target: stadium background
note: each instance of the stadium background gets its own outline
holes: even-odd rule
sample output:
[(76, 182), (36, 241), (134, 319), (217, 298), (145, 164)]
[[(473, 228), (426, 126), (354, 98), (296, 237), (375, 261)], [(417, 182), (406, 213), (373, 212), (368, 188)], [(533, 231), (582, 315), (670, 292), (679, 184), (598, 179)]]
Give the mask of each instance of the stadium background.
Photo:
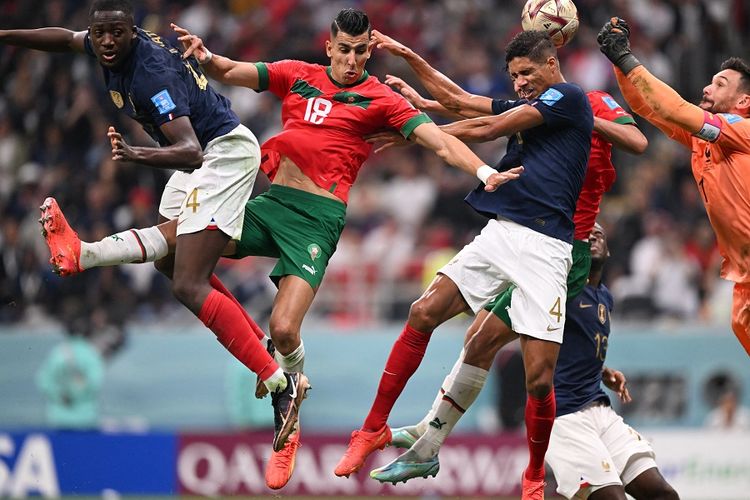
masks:
[[(268, 449), (270, 405), (246, 399), (251, 381), (188, 312), (172, 298), (168, 285), (149, 264), (100, 269), (66, 280), (51, 274), (36, 218), (43, 198), (54, 194), (83, 239), (94, 240), (128, 227), (153, 225), (166, 174), (147, 167), (113, 164), (105, 134), (111, 123), (138, 144), (149, 141), (137, 125), (114, 112), (95, 62), (84, 57), (0, 47), (0, 496), (75, 494), (271, 494), (262, 483), (263, 460)], [(512, 348), (498, 358), (496, 377), (458, 428), (463, 431), (442, 454), (443, 470), (436, 481), (415, 481), (396, 487), (335, 479), (330, 470), (368, 409), (385, 358), (409, 307), (441, 262), (470, 240), (483, 223), (461, 200), (476, 181), (444, 166), (432, 155), (413, 147), (372, 156), (351, 194), (346, 230), (303, 331), (308, 356), (305, 367), (315, 387), (303, 410), (303, 444), (294, 479), (281, 494), (463, 496), (512, 494), (526, 456), (518, 431), (518, 358)], [(715, 243), (690, 172), (688, 154), (637, 117), (651, 144), (643, 157), (614, 153), (619, 180), (604, 201), (601, 220), (608, 232), (612, 255), (605, 278), (617, 298), (609, 365), (624, 371), (631, 381), (635, 403), (618, 411), (655, 443), (662, 469), (684, 498), (747, 498), (750, 486), (750, 430), (703, 431), (705, 418), (725, 389), (738, 388), (741, 405), (750, 406), (750, 365), (728, 326), (732, 287), (719, 279)], [(504, 96), (513, 90), (503, 71), (503, 47), (518, 29), (522, 1), (392, 1), (254, 0), (176, 2), (149, 0), (137, 2), (137, 24), (171, 39), (171, 20), (202, 36), (213, 52), (252, 62), (294, 58), (327, 64), (323, 47), (331, 19), (342, 6), (366, 9), (374, 26), (410, 46), (471, 93)], [(582, 25), (574, 41), (560, 51), (565, 77), (587, 89), (606, 89), (622, 102), (607, 61), (599, 53), (594, 40), (597, 29), (613, 13), (629, 19), (634, 28), (633, 51), (654, 72), (694, 103), (722, 60), (731, 55), (748, 56), (750, 2), (739, 0), (577, 0)], [(49, 424), (36, 377), (50, 350), (72, 332), (89, 332), (105, 363), (97, 432), (62, 433)], [(467, 317), (441, 328), (390, 420), (396, 426), (421, 418), (458, 350)], [(0, 1), (0, 28), (55, 26), (86, 29), (88, 7), (83, 1)], [(267, 318), (273, 292), (266, 258), (221, 263), (220, 276), (261, 323)], [(280, 128), (279, 104), (272, 95), (219, 86), (247, 126), (263, 141)], [(399, 59), (375, 52), (366, 69), (381, 78), (390, 73), (417, 83)], [(503, 142), (476, 146), (479, 156), (492, 161), (504, 151)], [(462, 470), (473, 460), (473, 474)]]

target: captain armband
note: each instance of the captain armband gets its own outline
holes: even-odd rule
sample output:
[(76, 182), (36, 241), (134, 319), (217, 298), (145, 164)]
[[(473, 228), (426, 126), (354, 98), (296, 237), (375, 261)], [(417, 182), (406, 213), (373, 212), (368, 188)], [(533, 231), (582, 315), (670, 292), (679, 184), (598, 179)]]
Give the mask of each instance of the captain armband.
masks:
[(700, 131), (693, 134), (696, 137), (711, 142), (715, 142), (720, 137), (721, 131), (723, 125), (720, 119), (715, 115), (704, 110), (704, 123)]

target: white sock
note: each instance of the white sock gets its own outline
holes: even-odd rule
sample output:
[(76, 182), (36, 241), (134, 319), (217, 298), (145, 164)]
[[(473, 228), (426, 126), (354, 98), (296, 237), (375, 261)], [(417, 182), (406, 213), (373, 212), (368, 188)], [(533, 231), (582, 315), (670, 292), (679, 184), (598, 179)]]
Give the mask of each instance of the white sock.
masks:
[(132, 229), (112, 235), (93, 243), (81, 242), (80, 268), (87, 269), (95, 267), (116, 265), (135, 262), (152, 262), (168, 255), (168, 244), (158, 227), (153, 226), (145, 229)]
[(286, 372), (303, 372), (305, 354), (304, 343), (300, 340), (300, 345), (293, 351), (287, 355), (283, 355), (277, 350), (274, 357), (279, 366)]
[(437, 455), (444, 441), (460, 418), (476, 399), (485, 383), (488, 375), (488, 371), (478, 367), (462, 363), (451, 386), (444, 395), (424, 435), (419, 438), (411, 448), (420, 458), (425, 459), (431, 458)]
[(287, 385), (287, 381), (286, 377), (282, 368), (278, 368), (267, 380), (263, 381), (270, 393), (274, 393), (277, 389), (283, 391)]
[(465, 355), (465, 349), (462, 348), (458, 358), (454, 364), (450, 373), (445, 378), (442, 385), (433, 402), (431, 409), (415, 427), (415, 431), (419, 437), (420, 436), (424, 435), (428, 428), (429, 422), (433, 420), (440, 404), (443, 400), (443, 394), (450, 389), (455, 378), (463, 362)]

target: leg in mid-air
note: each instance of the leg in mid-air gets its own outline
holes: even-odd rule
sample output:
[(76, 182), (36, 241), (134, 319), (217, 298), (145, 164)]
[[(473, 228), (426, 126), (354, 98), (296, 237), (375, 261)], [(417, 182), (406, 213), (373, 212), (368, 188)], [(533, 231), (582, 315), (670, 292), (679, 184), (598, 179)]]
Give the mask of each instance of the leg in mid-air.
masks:
[[(406, 452), (387, 465), (371, 471), (370, 476), (382, 482), (404, 482), (411, 478), (433, 476), (439, 471), (438, 453), (443, 443), (461, 417), (476, 399), (486, 381), (488, 372), (498, 351), (505, 345), (517, 337), (498, 316), (486, 310), (481, 310), (466, 333), (465, 341), (466, 345), (438, 392), (430, 412), (415, 426), (394, 429), (391, 445), (408, 448)], [(467, 357), (473, 360), (474, 364), (467, 363)]]
[[(302, 373), (304, 366), (305, 351), (301, 336), (301, 324), (315, 296), (315, 291), (310, 284), (297, 276), (288, 275), (279, 279), (279, 289), (274, 302), (270, 323), (271, 341), (268, 346), (274, 350), (274, 356), (277, 362), (285, 372)], [(296, 453), (300, 443), (301, 428), (298, 420), (296, 425), (283, 448), (278, 451), (273, 451), (266, 466), (265, 475), (266, 485), (273, 489), (279, 489), (286, 485), (293, 473), (296, 460)], [(262, 391), (265, 387), (259, 378), (256, 388), (256, 396), (263, 397), (267, 391)]]
[(346, 452), (335, 469), (335, 474), (339, 476), (347, 476), (358, 471), (371, 453), (386, 446), (391, 440), (391, 434), (387, 422), (390, 412), (408, 380), (418, 367), (423, 357), (433, 330), (446, 321), (462, 312), (468, 311), (469, 307), (455, 283), (445, 275), (439, 274), (419, 299), (412, 304), (406, 325), (394, 344), (382, 373), (375, 400), (361, 429), (354, 431)]

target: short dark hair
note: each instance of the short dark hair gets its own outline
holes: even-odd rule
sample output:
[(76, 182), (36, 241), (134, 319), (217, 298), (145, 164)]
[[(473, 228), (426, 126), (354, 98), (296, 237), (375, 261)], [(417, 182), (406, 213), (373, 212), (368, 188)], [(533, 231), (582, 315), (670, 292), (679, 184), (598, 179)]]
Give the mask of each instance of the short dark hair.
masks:
[(550, 56), (556, 57), (557, 53), (554, 45), (551, 39), (547, 33), (543, 31), (530, 30), (519, 32), (508, 44), (505, 49), (506, 53), (505, 59), (506, 65), (515, 58), (521, 57), (525, 57), (537, 63), (542, 63)]
[(127, 17), (134, 18), (132, 4), (127, 0), (94, 0), (89, 11), (89, 18), (92, 18), (95, 12), (104, 11), (116, 11), (123, 12)]
[(365, 12), (351, 8), (347, 8), (340, 11), (334, 20), (331, 25), (331, 32), (334, 37), (341, 31), (353, 36), (357, 36), (366, 32), (370, 34), (371, 28), (368, 16)]
[(732, 57), (722, 62), (720, 69), (723, 70), (730, 69), (739, 72), (741, 76), (740, 79), (740, 90), (745, 93), (750, 94), (750, 66), (742, 59), (738, 57)]

